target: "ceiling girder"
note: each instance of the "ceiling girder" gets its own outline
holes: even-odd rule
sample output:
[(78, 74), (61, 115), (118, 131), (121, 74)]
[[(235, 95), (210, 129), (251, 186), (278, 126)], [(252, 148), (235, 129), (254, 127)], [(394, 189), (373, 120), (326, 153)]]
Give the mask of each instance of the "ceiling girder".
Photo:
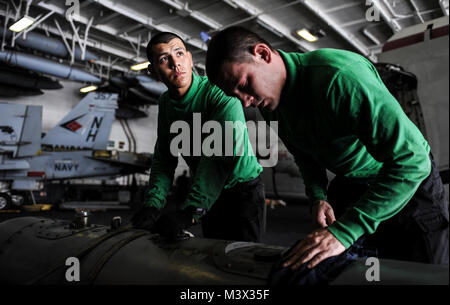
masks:
[(96, 3), (103, 6), (122, 15), (127, 17), (148, 27), (162, 32), (166, 31), (170, 32), (174, 32), (180, 35), (180, 37), (184, 40), (189, 44), (197, 48), (202, 49), (206, 51), (206, 44), (199, 39), (192, 38), (187, 34), (179, 31), (169, 26), (164, 24), (156, 25), (152, 23), (152, 18), (130, 9), (114, 1), (108, 0), (95, 0), (95, 4)]
[(274, 34), (278, 35), (281, 33), (284, 37), (292, 42), (299, 47), (302, 51), (313, 51), (317, 48), (307, 43), (293, 37), (292, 32), (293, 29), (291, 29), (281, 23), (268, 15), (260, 9), (252, 5), (245, 1), (239, 0), (232, 0), (225, 2), (230, 5), (233, 4), (252, 16), (263, 24), (267, 26), (266, 29), (270, 30), (271, 29)]

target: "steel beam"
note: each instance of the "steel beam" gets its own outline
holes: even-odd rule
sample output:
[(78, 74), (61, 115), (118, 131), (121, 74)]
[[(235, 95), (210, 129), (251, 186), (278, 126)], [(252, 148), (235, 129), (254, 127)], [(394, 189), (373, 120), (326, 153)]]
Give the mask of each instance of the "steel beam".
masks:
[(322, 11), (316, 4), (313, 4), (313, 1), (308, 1), (306, 0), (301, 3), (313, 12), (324, 22), (340, 35), (364, 55), (371, 57), (371, 59), (375, 60), (367, 46), (362, 43), (351, 33), (342, 29), (340, 25), (334, 20), (329, 16)]
[[(134, 43), (138, 43), (137, 39), (134, 38), (126, 38), (118, 35), (118, 31), (112, 27), (105, 25), (93, 25), (92, 28), (127, 41), (131, 41), (130, 40)], [(41, 2), (37, 5), (40, 7), (48, 10), (53, 11), (59, 15), (64, 16), (65, 16), (65, 9), (62, 8), (53, 4), (44, 2)], [(89, 22), (90, 19), (84, 17), (79, 15), (74, 15), (73, 18), (74, 21), (81, 23), (87, 26)]]
[(418, 7), (414, 1), (415, 0), (409, 0), (409, 1), (413, 7), (419, 18), (422, 24), (423, 23), (425, 22), (425, 21), (422, 16), (420, 11)]
[[(87, 40), (86, 45), (91, 48), (100, 50), (115, 56), (129, 60), (135, 57), (134, 53), (124, 51), (114, 47), (108, 45), (101, 42), (94, 42), (90, 40)], [(51, 26), (48, 24), (41, 24), (36, 27), (58, 36), (62, 36), (56, 26)], [(65, 33), (67, 39), (74, 41), (77, 39), (72, 34)], [(140, 61), (144, 61), (147, 59), (142, 57), (134, 59), (139, 62)], [(6, 16), (6, 11), (0, 9), (0, 15)]]
[[(232, 0), (231, 2), (245, 12), (261, 23), (264, 24), (266, 29), (271, 30), (274, 34), (278, 36), (282, 35), (289, 40), (299, 47), (301, 50), (306, 52), (316, 50), (316, 47), (308, 43), (302, 41), (294, 37), (292, 34), (293, 29), (291, 29), (284, 25), (274, 18), (270, 16), (265, 12), (258, 8), (245, 1), (241, 0)], [(227, 0), (227, 4), (231, 5)]]
[(143, 25), (139, 23), (136, 23), (121, 29), (119, 35), (123, 35), (125, 33), (130, 33), (144, 27)]
[(345, 23), (341, 23), (338, 25), (342, 28), (344, 28), (356, 25), (361, 24), (367, 23), (367, 21), (364, 17), (364, 19), (359, 19), (353, 20)]
[(129, 9), (125, 6), (120, 4), (115, 1), (107, 0), (94, 0), (94, 2), (131, 19), (142, 24), (159, 31), (163, 31), (174, 32), (180, 35), (180, 37), (184, 40), (189, 44), (197, 48), (201, 49), (205, 51), (207, 50), (206, 44), (199, 39), (192, 38), (188, 35), (177, 30), (167, 25), (157, 25), (153, 24), (152, 20), (153, 19), (137, 11)]
[(378, 46), (379, 45), (381, 45), (381, 43), (373, 34), (369, 32), (368, 28), (366, 28), (368, 27), (364, 28), (362, 32)]
[(120, 13), (115, 12), (102, 16), (98, 16), (95, 18), (93, 23), (94, 25), (105, 24), (118, 17), (122, 15), (118, 14)]
[(174, 0), (160, 0), (162, 3), (166, 4), (175, 9), (180, 11), (184, 11), (192, 18), (206, 25), (212, 29), (212, 30), (216, 30), (222, 27), (222, 25), (209, 17), (197, 11), (193, 10), (188, 7), (187, 2), (184, 4)]
[(328, 14), (343, 10), (352, 7), (359, 6), (363, 5), (361, 3), (361, 1), (357, 1), (359, 2), (352, 2), (337, 6), (324, 10), (324, 13)]
[(381, 0), (372, 0), (372, 2), (374, 6), (380, 13), (380, 14), (385, 21), (391, 28), (394, 32), (394, 33), (397, 32), (402, 29), (400, 25), (398, 23), (394, 18), (394, 17), (385, 7)]

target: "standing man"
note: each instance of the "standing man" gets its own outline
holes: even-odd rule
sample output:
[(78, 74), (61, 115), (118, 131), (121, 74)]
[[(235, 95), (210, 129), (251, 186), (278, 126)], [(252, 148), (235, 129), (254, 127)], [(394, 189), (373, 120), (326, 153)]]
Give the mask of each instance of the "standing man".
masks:
[[(192, 70), (193, 65), (191, 52), (187, 51), (184, 41), (177, 35), (166, 31), (153, 36), (147, 47), (150, 73), (163, 82), (169, 89), (159, 97), (157, 140), (152, 163), (148, 194), (142, 208), (135, 215), (132, 220), (133, 225), (138, 228), (147, 229), (173, 239), (184, 229), (201, 219), (204, 237), (221, 239), (251, 241), (260, 241), (263, 208), (265, 203), (264, 189), (259, 176), (262, 168), (253, 153), (245, 124), (243, 109), (238, 99), (227, 96), (217, 87), (209, 82), (207, 78), (194, 74)], [(172, 140), (179, 135), (171, 132), (174, 122), (182, 122), (190, 127), (190, 131), (197, 132), (193, 126), (207, 121), (217, 122), (222, 128), (222, 142), (230, 142), (225, 137), (225, 122), (240, 122), (244, 128), (235, 128), (231, 134), (233, 146), (231, 156), (225, 154), (223, 149), (220, 154), (208, 156), (202, 151), (200, 156), (193, 153), (202, 143), (193, 143), (193, 138), (200, 135), (190, 134), (188, 152), (182, 150), (181, 154), (193, 173), (193, 181), (182, 210), (161, 215), (160, 210), (164, 207), (178, 161), (178, 152), (173, 151)], [(202, 122), (195, 122), (196, 118), (193, 114), (200, 115)]]
[[(418, 129), (408, 118), (383, 83), (373, 65), (360, 55), (345, 50), (323, 49), (306, 53), (289, 53), (273, 49), (268, 43), (252, 32), (240, 27), (230, 27), (215, 35), (209, 44), (206, 62), (207, 74), (211, 82), (217, 84), (227, 94), (238, 97), (245, 107), (253, 106), (258, 107), (266, 121), (278, 120), (279, 136), (294, 157), (303, 177), (307, 194), (312, 204), (312, 218), (320, 227), (309, 235), (290, 252), (284, 265), (296, 269), (305, 262), (310, 269), (326, 258), (340, 254), (363, 236), (376, 246), (380, 257), (425, 262), (437, 264), (448, 264), (448, 206), (439, 174), (431, 158), (429, 145)], [(337, 175), (328, 187), (326, 169)]]

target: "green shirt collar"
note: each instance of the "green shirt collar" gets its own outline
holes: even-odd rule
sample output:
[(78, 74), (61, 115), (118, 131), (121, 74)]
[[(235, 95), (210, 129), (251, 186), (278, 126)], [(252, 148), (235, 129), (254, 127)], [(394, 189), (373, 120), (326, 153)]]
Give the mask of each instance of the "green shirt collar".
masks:
[[(300, 56), (293, 56), (294, 54), (285, 52), (279, 49), (277, 49), (285, 65), (287, 73), (287, 77), (282, 92), (280, 100), (280, 104), (287, 98), (289, 90), (295, 86), (296, 78), (298, 72), (299, 74), (300, 67), (302, 64)], [(302, 54), (294, 53), (296, 55), (300, 55)]]

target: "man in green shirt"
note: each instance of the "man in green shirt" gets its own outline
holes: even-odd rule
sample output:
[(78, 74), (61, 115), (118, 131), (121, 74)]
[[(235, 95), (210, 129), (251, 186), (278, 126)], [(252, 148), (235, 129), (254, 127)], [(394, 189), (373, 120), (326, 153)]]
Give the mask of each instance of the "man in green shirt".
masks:
[[(273, 49), (268, 43), (252, 32), (240, 27), (230, 27), (215, 35), (209, 43), (206, 64), (207, 74), (211, 82), (218, 85), (226, 94), (238, 97), (245, 107), (257, 106), (266, 121), (277, 120), (279, 137), (293, 155), (302, 174), (307, 195), (312, 203), (312, 220), (321, 227), (314, 231), (288, 253), (285, 265), (295, 270), (305, 262), (310, 269), (327, 258), (340, 254), (362, 237), (377, 248), (381, 257), (418, 261), (440, 264), (448, 264), (448, 203), (445, 198), (441, 179), (430, 157), (430, 147), (418, 129), (406, 116), (399, 104), (384, 85), (373, 65), (360, 55), (345, 50), (323, 49), (306, 53), (289, 53)], [(333, 172), (337, 177), (328, 185), (326, 170)]]
[[(134, 227), (147, 229), (173, 239), (184, 229), (201, 220), (204, 237), (233, 240), (260, 241), (262, 213), (265, 202), (264, 191), (260, 176), (262, 168), (253, 153), (245, 124), (243, 109), (238, 99), (227, 96), (217, 87), (209, 82), (207, 78), (194, 74), (192, 70), (193, 65), (191, 53), (187, 51), (183, 40), (173, 33), (163, 32), (153, 36), (147, 47), (147, 55), (150, 62), (149, 71), (167, 86), (168, 90), (159, 97), (157, 140), (152, 163), (148, 192), (142, 207), (132, 218)], [(179, 152), (193, 173), (193, 182), (181, 211), (161, 214), (161, 210), (165, 205), (167, 196), (171, 187)], [(207, 145), (209, 149), (214, 144), (214, 153), (205, 152), (205, 127), (196, 129), (206, 122), (216, 123), (214, 133), (220, 139)], [(241, 128), (234, 128), (231, 133), (226, 133), (226, 122), (241, 123)], [(188, 127), (187, 139), (183, 132), (177, 133), (181, 127)], [(227, 155), (226, 144), (231, 140), (232, 147)]]

